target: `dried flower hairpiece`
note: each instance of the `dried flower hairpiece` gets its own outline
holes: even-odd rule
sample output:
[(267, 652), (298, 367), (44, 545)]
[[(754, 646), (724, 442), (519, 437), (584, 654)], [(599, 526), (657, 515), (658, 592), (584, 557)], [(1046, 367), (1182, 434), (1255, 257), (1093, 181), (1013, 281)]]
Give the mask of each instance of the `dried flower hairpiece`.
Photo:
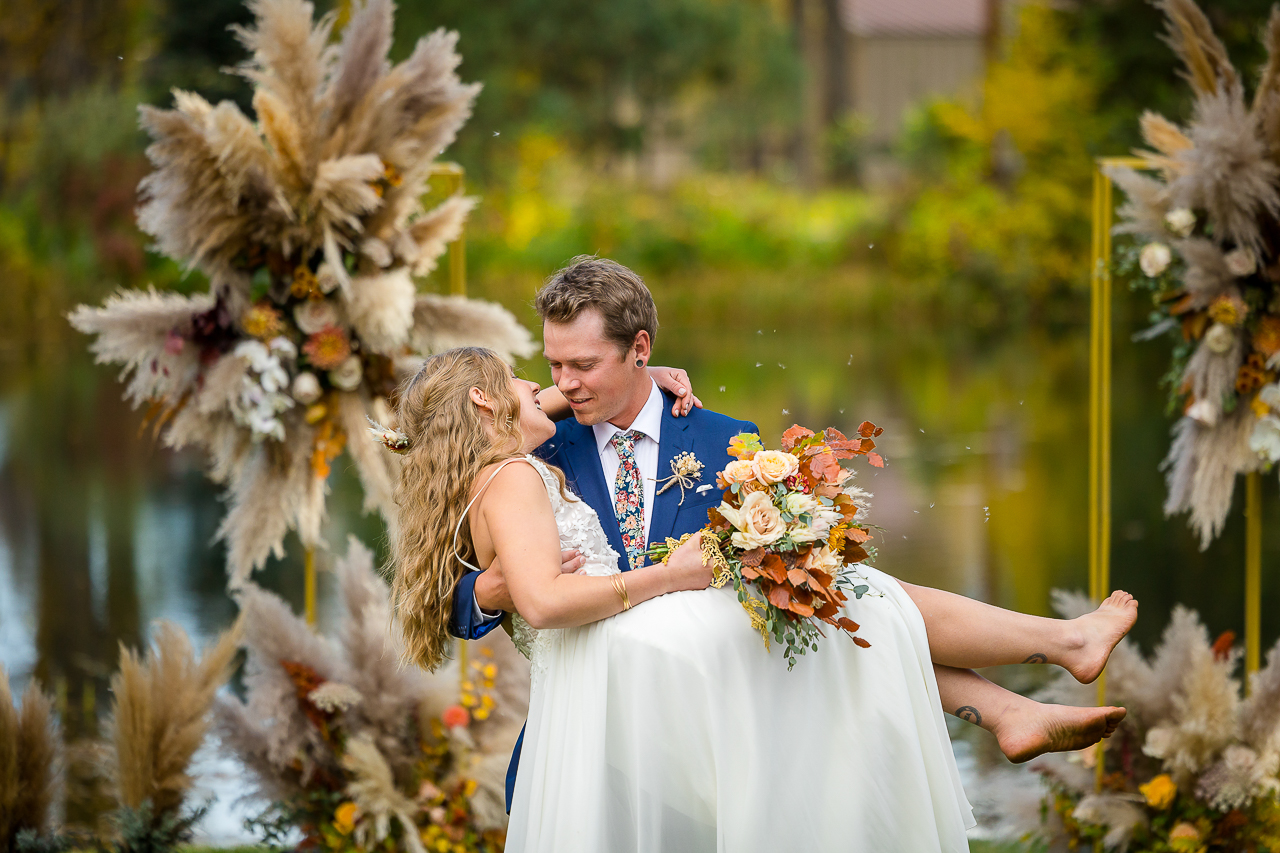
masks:
[(381, 443), (388, 449), (397, 454), (407, 453), (411, 448), (410, 438), (403, 432), (385, 427), (366, 416), (366, 420), (371, 424), (369, 431), (375, 440)]

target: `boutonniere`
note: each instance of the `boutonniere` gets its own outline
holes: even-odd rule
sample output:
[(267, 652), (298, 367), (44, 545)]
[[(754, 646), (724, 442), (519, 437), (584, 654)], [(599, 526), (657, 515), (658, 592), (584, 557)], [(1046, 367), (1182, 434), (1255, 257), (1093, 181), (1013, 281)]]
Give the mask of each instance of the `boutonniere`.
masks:
[(675, 485), (680, 485), (681, 495), (680, 505), (682, 506), (686, 489), (692, 488), (701, 476), (704, 466), (692, 453), (686, 452), (678, 455), (671, 461), (672, 474), (666, 478), (658, 479), (657, 483), (662, 484), (656, 494), (660, 495)]

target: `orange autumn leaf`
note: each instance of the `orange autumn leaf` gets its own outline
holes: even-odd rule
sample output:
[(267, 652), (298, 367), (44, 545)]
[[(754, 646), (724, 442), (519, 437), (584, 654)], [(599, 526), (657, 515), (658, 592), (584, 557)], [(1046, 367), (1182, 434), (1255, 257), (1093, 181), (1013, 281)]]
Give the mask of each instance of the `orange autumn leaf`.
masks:
[(847, 617), (841, 616), (837, 621), (839, 627), (849, 632), (854, 632), (860, 629), (860, 625)]
[(834, 455), (830, 453), (824, 453), (810, 459), (810, 469), (814, 477), (827, 483), (834, 484), (840, 481), (844, 477), (844, 472)]
[(805, 570), (798, 568), (792, 568), (787, 573), (787, 579), (793, 586), (798, 587), (810, 584), (813, 580)]
[(866, 455), (869, 463), (875, 467), (884, 468), (885, 464), (883, 458), (878, 454), (873, 452)]
[(815, 611), (811, 605), (805, 604), (799, 601), (793, 599), (788, 608), (789, 611), (803, 618), (808, 618), (814, 615)]
[(872, 534), (868, 531), (864, 529), (855, 527), (847, 529), (844, 534), (847, 540), (851, 540), (856, 544), (860, 545), (868, 541), (872, 538)]
[(879, 436), (884, 430), (877, 427), (872, 423), (868, 421), (864, 421), (859, 425), (857, 433), (864, 438), (869, 438)]
[(855, 644), (862, 648), (870, 648), (871, 644), (867, 641), (859, 637), (854, 636), (852, 639)]
[(813, 431), (798, 425), (794, 425), (783, 433), (781, 441), (781, 446), (784, 451), (791, 451), (798, 443), (804, 439), (814, 435)]
[(768, 599), (771, 604), (782, 610), (789, 610), (791, 599), (790, 593), (786, 587), (782, 586), (774, 586), (768, 593)]
[(834, 616), (839, 611), (839, 604), (831, 600), (827, 600), (815, 611), (815, 615), (819, 618), (827, 620)]
[(781, 557), (776, 554), (767, 554), (763, 560), (760, 567), (761, 573), (776, 583), (780, 584), (786, 582), (786, 567)]

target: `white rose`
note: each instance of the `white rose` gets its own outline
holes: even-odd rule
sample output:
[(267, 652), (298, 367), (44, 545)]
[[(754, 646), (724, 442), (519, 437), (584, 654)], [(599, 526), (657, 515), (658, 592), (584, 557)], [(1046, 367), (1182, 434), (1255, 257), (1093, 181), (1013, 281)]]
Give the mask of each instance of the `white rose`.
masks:
[(333, 303), (328, 300), (318, 300), (308, 299), (294, 309), (294, 319), (299, 329), (306, 335), (313, 335), (328, 326), (337, 325), (339, 320), (338, 313)]
[(1195, 226), (1196, 220), (1195, 214), (1187, 208), (1179, 208), (1171, 211), (1165, 217), (1166, 223), (1170, 230), (1182, 238), (1190, 235)]
[(1206, 426), (1211, 427), (1216, 425), (1220, 414), (1218, 408), (1213, 405), (1209, 400), (1199, 400), (1187, 409), (1186, 415), (1192, 419)]
[(776, 542), (786, 531), (781, 518), (781, 512), (775, 507), (767, 494), (763, 492), (753, 492), (744, 500), (741, 508), (735, 513), (736, 519), (725, 516), (738, 531), (732, 534), (731, 541), (734, 546), (746, 550), (764, 546)]
[(1257, 260), (1253, 252), (1246, 248), (1237, 248), (1226, 254), (1224, 258), (1225, 264), (1228, 270), (1233, 276), (1242, 277), (1252, 274), (1257, 269)]
[(798, 516), (816, 511), (821, 504), (811, 495), (795, 492), (787, 495), (784, 501), (786, 512), (794, 516)]
[(363, 376), (363, 365), (358, 355), (350, 355), (338, 367), (330, 371), (328, 375), (332, 385), (342, 391), (354, 391), (361, 383)]
[(816, 541), (822, 536), (813, 526), (801, 524), (796, 524), (789, 530), (789, 534), (794, 542), (803, 544)]
[(291, 393), (295, 400), (304, 405), (309, 405), (315, 402), (320, 398), (322, 391), (317, 377), (309, 371), (303, 371), (296, 376), (292, 384)]
[(798, 471), (799, 461), (793, 454), (779, 451), (765, 450), (755, 454), (752, 463), (758, 479), (765, 483), (771, 484), (780, 482), (793, 475)]
[(1157, 242), (1152, 242), (1143, 247), (1140, 254), (1139, 265), (1143, 273), (1149, 277), (1157, 277), (1167, 269), (1172, 259), (1171, 251), (1167, 245)]
[(1250, 439), (1250, 449), (1261, 457), (1272, 463), (1280, 461), (1280, 419), (1273, 415), (1266, 415), (1256, 423)]
[(1226, 353), (1233, 347), (1236, 337), (1235, 332), (1229, 327), (1220, 323), (1214, 323), (1205, 335), (1205, 344), (1211, 352), (1221, 355)]

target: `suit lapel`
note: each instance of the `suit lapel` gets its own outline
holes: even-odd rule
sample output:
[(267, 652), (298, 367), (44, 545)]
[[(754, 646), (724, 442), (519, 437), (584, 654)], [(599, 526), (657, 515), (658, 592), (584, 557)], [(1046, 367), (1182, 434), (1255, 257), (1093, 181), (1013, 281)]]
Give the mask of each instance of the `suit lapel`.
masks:
[(611, 546), (620, 555), (619, 566), (624, 572), (627, 568), (625, 552), (613, 507), (612, 492), (605, 482), (598, 449), (593, 430), (575, 423), (565, 430), (564, 461), (571, 470), (567, 472), (580, 498), (595, 510)]
[[(670, 401), (664, 394), (664, 402), (659, 447), (659, 455), (656, 477), (660, 482), (671, 474), (673, 459), (681, 453), (690, 451), (693, 445), (692, 438), (687, 431), (689, 420), (674, 417), (670, 411)], [(681, 490), (678, 484), (655, 497), (648, 538), (650, 543), (663, 541), (671, 535), (680, 506)], [(662, 489), (661, 482), (657, 488)]]

